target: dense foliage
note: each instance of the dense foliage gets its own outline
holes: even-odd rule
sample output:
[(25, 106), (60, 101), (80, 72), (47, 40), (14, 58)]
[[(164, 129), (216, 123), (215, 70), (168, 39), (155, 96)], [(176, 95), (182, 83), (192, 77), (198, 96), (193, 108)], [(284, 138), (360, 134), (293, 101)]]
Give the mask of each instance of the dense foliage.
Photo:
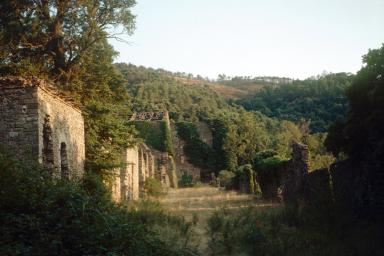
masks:
[(207, 144), (201, 140), (196, 125), (190, 122), (177, 122), (176, 125), (177, 132), (179, 137), (185, 141), (184, 151), (188, 158), (188, 161), (194, 165), (203, 168), (211, 169), (215, 169), (217, 160), (217, 156), (211, 147)]
[(161, 111), (168, 110), (172, 119), (176, 121), (195, 121), (206, 118), (220, 109), (226, 106), (225, 101), (216, 93), (207, 86), (202, 86), (188, 85), (169, 76), (160, 71), (149, 68), (135, 66), (131, 64), (116, 64), (126, 81), (126, 86), (133, 98), (132, 101), (134, 111)]
[(111, 202), (109, 195), (103, 184), (97, 176), (89, 176), (83, 181), (52, 180), (50, 172), (32, 163), (25, 164), (15, 161), (5, 154), (0, 153), (0, 255), (188, 255), (189, 248), (185, 239), (190, 225), (182, 219), (165, 214), (161, 209), (144, 201), (145, 207), (139, 205), (128, 211), (125, 207), (116, 205)]
[(345, 91), (350, 85), (353, 75), (345, 73), (338, 73), (320, 76), (318, 79), (296, 80), (291, 83), (277, 86), (266, 86), (261, 90), (250, 97), (236, 101), (246, 109), (251, 110), (257, 110), (268, 116), (292, 121), (298, 123), (301, 119), (310, 120), (310, 127), (312, 132), (325, 132), (331, 123), (337, 120), (345, 117), (347, 109), (347, 103), (345, 95)]
[(165, 152), (172, 156), (174, 155), (174, 151), (172, 141), (172, 137), (171, 132), (166, 122), (167, 121), (159, 121), (155, 122), (149, 121), (131, 121), (127, 124), (133, 125), (138, 132), (137, 136), (142, 139), (143, 139), (145, 143), (155, 149), (160, 151)]
[(283, 157), (289, 157), (291, 152), (290, 145), (290, 140), (301, 140), (302, 134), (299, 128), (291, 122), (281, 121), (269, 118), (258, 112), (248, 112), (242, 109), (222, 112), (213, 123), (214, 131), (214, 147), (218, 148), (222, 148), (222, 154), (220, 154), (222, 161), (225, 165), (223, 169), (234, 171), (237, 167), (246, 164), (253, 164), (254, 157), (258, 152), (270, 149), (274, 150)]
[(327, 146), (336, 155), (339, 153), (345, 153), (350, 156), (359, 159), (373, 159), (382, 161), (384, 158), (384, 135), (383, 131), (384, 123), (384, 44), (381, 48), (369, 51), (363, 58), (364, 66), (357, 74), (351, 86), (347, 91), (347, 95), (350, 107), (346, 120), (341, 121), (336, 123), (331, 127), (329, 136), (327, 140)]
[(33, 66), (41, 72), (53, 78), (67, 81), (72, 80), (83, 63), (84, 58), (95, 45), (109, 37), (114, 37), (118, 32), (113, 28), (121, 27), (123, 32), (132, 33), (134, 26), (134, 17), (129, 9), (136, 4), (134, 0), (115, 1), (109, 0), (97, 1), (93, 0), (79, 1), (64, 0), (58, 1), (51, 0), (43, 1), (13, 1), (3, 1), (0, 7), (0, 42), (2, 46), (0, 52), (0, 70), (10, 72), (10, 67), (25, 70), (26, 66)]
[[(353, 226), (347, 226), (345, 221), (335, 218), (331, 211), (327, 216), (317, 213), (310, 215), (302, 213), (298, 216), (293, 214), (288, 210), (277, 207), (258, 207), (245, 209), (238, 211), (233, 211), (226, 209), (215, 212), (208, 220), (209, 247), (213, 255), (269, 255), (274, 256), (287, 255), (291, 256), (312, 255), (330, 256), (347, 255), (381, 255), (383, 248), (379, 233), (381, 228), (368, 223), (363, 223)], [(300, 224), (295, 224), (298, 220)]]

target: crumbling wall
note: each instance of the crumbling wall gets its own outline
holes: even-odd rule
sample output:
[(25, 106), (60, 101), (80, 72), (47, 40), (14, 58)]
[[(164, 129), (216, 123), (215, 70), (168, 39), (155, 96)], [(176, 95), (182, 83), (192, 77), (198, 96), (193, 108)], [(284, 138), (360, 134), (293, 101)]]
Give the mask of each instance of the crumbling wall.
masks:
[(23, 82), (15, 78), (0, 78), (0, 144), (14, 153), (17, 157), (22, 158), (26, 157), (38, 160), (39, 152), (39, 132), (37, 127), (39, 122), (38, 115), (38, 111), (37, 88), (28, 84), (28, 81)]
[(287, 170), (283, 179), (283, 198), (285, 203), (295, 205), (303, 198), (303, 194), (305, 175), (309, 174), (308, 173), (309, 167), (309, 151), (307, 146), (301, 143), (294, 141), (292, 144), (292, 159), (289, 161)]
[(197, 130), (202, 141), (209, 145), (211, 147), (212, 147), (213, 141), (213, 135), (211, 130), (208, 124), (204, 122), (197, 122), (196, 124)]
[(143, 197), (145, 196), (145, 182), (148, 177), (154, 178), (155, 176), (155, 158), (152, 151), (148, 146), (144, 144), (140, 144), (138, 148), (138, 152), (139, 182), (139, 186), (140, 196)]
[(318, 169), (304, 175), (304, 187), (303, 191), (304, 199), (307, 204), (316, 206), (317, 207), (323, 207), (329, 203), (332, 199), (332, 194), (330, 178), (330, 174), (328, 168), (324, 168), (322, 169)]
[(145, 183), (148, 178), (157, 178), (165, 186), (170, 187), (170, 179), (168, 175), (168, 166), (169, 158), (167, 153), (165, 153), (151, 149), (146, 144), (140, 144), (137, 146), (123, 150), (122, 167), (115, 169), (113, 178), (110, 186), (112, 191), (112, 199), (117, 202), (125, 202), (131, 200), (137, 200), (146, 196)]
[(184, 152), (185, 142), (185, 141), (178, 136), (177, 131), (177, 130), (174, 124), (171, 125), (172, 128), (171, 130), (172, 132), (172, 140), (174, 151), (174, 160), (177, 167), (177, 176), (181, 176), (181, 173), (185, 171), (192, 175), (194, 181), (200, 181), (201, 179), (201, 174), (203, 171), (202, 169), (193, 165), (187, 161), (187, 157)]
[(271, 168), (267, 170), (257, 170), (258, 173), (255, 181), (255, 185), (257, 182), (260, 186), (261, 191), (262, 195), (263, 198), (269, 200), (279, 200), (279, 186), (280, 188), (283, 182), (283, 178), (286, 177), (291, 161), (283, 161), (282, 163), (277, 166), (273, 168)]
[(83, 176), (85, 156), (84, 123), (81, 112), (59, 98), (54, 97), (44, 88), (39, 87), (37, 91), (38, 109), (38, 116), (39, 146), (39, 156), (40, 162), (43, 162), (44, 154), (43, 155), (44, 143), (44, 126), (51, 125), (51, 131), (53, 149), (54, 175), (57, 177), (79, 177)]
[[(129, 121), (145, 121), (151, 122), (151, 128), (157, 130), (149, 130), (147, 125), (141, 125), (137, 126), (140, 122), (134, 123), (142, 136), (146, 143), (145, 147), (139, 148), (139, 154), (141, 155), (139, 163), (139, 170), (140, 184), (145, 184), (145, 177), (155, 177), (162, 182), (163, 186), (169, 186), (177, 188), (178, 182), (178, 175), (175, 161), (172, 156), (173, 152), (172, 135), (168, 132), (172, 132), (168, 111), (164, 111), (162, 112), (142, 112), (134, 113)], [(164, 136), (161, 139), (155, 135), (159, 132), (158, 136)], [(141, 190), (141, 194), (144, 194), (144, 190)]]
[(172, 186), (171, 185), (170, 178), (168, 174), (168, 171), (169, 157), (168, 153), (155, 150), (152, 150), (154, 161), (155, 159), (155, 168), (154, 177), (161, 182), (163, 186), (168, 187)]
[(4, 77), (0, 79), (0, 143), (11, 150), (21, 159), (30, 158), (38, 160), (52, 170), (54, 177), (73, 178), (82, 176), (84, 171), (85, 150), (84, 133), (84, 122), (81, 112), (77, 106), (44, 81), (34, 78), (26, 79), (18, 77)]

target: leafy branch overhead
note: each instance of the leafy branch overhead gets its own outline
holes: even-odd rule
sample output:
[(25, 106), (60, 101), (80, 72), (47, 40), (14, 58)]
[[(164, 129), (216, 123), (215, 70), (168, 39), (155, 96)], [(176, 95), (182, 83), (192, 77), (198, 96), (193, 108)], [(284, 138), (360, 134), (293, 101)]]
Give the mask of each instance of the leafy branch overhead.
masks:
[(135, 0), (123, 0), (119, 1), (109, 0), (98, 1), (94, 0), (73, 1), (69, 0), (62, 0), (18, 1), (12, 0), (10, 1), (3, 1), (0, 7), (0, 43), (3, 47), (0, 51), (0, 62), (2, 66), (9, 63), (20, 64), (28, 59), (41, 66), (50, 76), (57, 78), (70, 75), (76, 65), (80, 64), (84, 55), (97, 43), (108, 38), (117, 38), (123, 33), (131, 34), (135, 28), (134, 17), (130, 10), (135, 4)]

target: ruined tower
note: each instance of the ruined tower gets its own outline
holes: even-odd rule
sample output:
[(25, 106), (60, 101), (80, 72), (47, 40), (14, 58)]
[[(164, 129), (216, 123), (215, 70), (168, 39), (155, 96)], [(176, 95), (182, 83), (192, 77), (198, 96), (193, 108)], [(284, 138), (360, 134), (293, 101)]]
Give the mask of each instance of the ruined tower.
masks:
[(37, 160), (48, 168), (52, 169), (53, 176), (59, 178), (73, 178), (82, 176), (84, 171), (85, 150), (84, 133), (84, 122), (81, 111), (71, 100), (65, 97), (46, 82), (35, 78), (3, 77), (0, 80), (0, 143), (2, 147), (12, 152), (20, 159), (29, 158)]

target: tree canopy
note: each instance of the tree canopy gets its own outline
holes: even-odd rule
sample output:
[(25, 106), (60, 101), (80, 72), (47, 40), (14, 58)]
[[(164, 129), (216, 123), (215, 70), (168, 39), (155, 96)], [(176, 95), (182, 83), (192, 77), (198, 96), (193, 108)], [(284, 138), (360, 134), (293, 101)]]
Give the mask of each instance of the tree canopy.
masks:
[(347, 96), (350, 108), (346, 120), (340, 121), (336, 123), (331, 127), (329, 135), (326, 141), (327, 147), (336, 155), (342, 152), (356, 158), (364, 158), (384, 159), (384, 89), (384, 45), (378, 49), (370, 50), (363, 58), (364, 67), (358, 72), (351, 86), (347, 91)]
[(0, 3), (0, 44), (4, 47), (0, 49), (1, 67), (10, 63), (21, 68), (29, 62), (39, 69), (56, 78), (63, 76), (67, 79), (72, 76), (76, 66), (80, 64), (85, 54), (89, 52), (96, 43), (109, 37), (116, 37), (119, 32), (113, 29), (122, 28), (121, 32), (133, 33), (134, 25), (134, 16), (129, 9), (135, 4), (135, 0), (123, 0), (119, 1), (109, 0), (96, 1), (92, 0), (73, 1), (69, 0), (43, 0), (37, 1), (27, 0), (21, 1), (11, 0)]
[(345, 91), (350, 85), (353, 75), (346, 73), (338, 73), (334, 74), (330, 74), (318, 77), (317, 79), (297, 80), (287, 84), (283, 84), (276, 86), (264, 86), (263, 89), (257, 92), (251, 96), (237, 101), (236, 103), (241, 105), (248, 110), (256, 110), (261, 112), (268, 116), (292, 121), (298, 123), (301, 119), (310, 120), (310, 127), (312, 132), (325, 132), (331, 123), (337, 120), (345, 117), (347, 109), (347, 101), (345, 95)]

